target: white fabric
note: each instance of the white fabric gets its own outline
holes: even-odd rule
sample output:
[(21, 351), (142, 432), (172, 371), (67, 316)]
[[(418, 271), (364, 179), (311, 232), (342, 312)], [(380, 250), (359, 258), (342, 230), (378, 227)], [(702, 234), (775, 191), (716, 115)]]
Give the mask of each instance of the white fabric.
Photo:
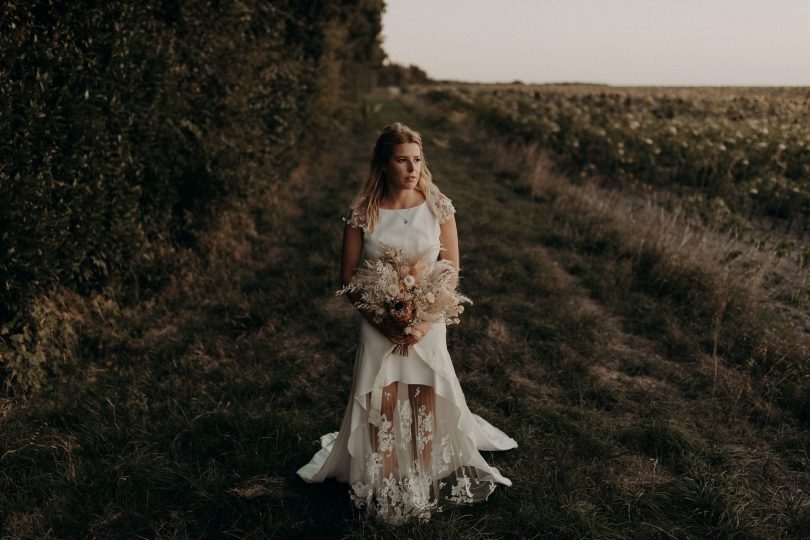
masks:
[[(388, 522), (399, 523), (413, 516), (424, 520), (447, 504), (469, 503), (487, 499), (498, 483), (510, 486), (512, 482), (484, 460), (478, 450), (507, 450), (517, 447), (517, 442), (468, 409), (446, 345), (446, 324), (434, 324), (423, 339), (411, 347), (407, 357), (391, 354), (395, 345), (362, 318), (349, 402), (339, 431), (321, 436), (321, 448), (297, 474), (308, 483), (323, 482), (328, 476), (351, 485), (351, 497), (356, 506)], [(440, 223), (424, 202), (412, 208), (401, 210), (381, 209), (375, 231), (364, 234), (363, 257), (376, 257), (381, 242), (420, 249), (435, 246), (435, 256), (439, 254)], [(378, 418), (370, 417), (373, 399), (376, 398)], [(448, 198), (442, 204), (452, 209)], [(394, 388), (394, 392), (384, 392), (384, 387)]]

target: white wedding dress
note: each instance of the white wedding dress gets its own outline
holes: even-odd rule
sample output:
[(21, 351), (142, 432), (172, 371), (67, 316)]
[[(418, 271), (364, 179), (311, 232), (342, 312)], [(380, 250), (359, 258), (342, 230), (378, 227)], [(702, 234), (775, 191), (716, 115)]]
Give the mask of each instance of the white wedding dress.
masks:
[[(356, 506), (381, 519), (396, 524), (413, 517), (425, 520), (449, 504), (465, 504), (487, 499), (498, 483), (510, 486), (512, 482), (485, 460), (479, 451), (507, 450), (517, 447), (517, 442), (468, 409), (447, 348), (445, 324), (434, 324), (423, 339), (411, 347), (407, 357), (393, 355), (394, 344), (362, 318), (349, 402), (339, 431), (323, 435), (320, 440), (321, 448), (297, 474), (308, 483), (321, 482), (330, 477), (349, 484), (351, 499)], [(400, 210), (381, 209), (374, 232), (363, 236), (363, 258), (373, 258), (378, 254), (381, 242), (417, 250), (435, 246), (435, 257), (439, 254), (440, 224), (456, 211), (448, 198), (441, 196), (436, 202), (424, 201), (418, 206)], [(364, 222), (350, 213), (349, 225), (366, 228)]]

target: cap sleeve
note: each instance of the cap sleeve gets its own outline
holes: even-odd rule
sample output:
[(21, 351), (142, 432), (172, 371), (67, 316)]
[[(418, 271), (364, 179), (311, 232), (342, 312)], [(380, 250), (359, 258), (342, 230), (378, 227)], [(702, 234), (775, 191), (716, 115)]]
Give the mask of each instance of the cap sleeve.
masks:
[(456, 211), (450, 199), (445, 196), (446, 195), (441, 194), (435, 204), (437, 212), (437, 218), (440, 224), (444, 223), (450, 219)]
[(366, 231), (367, 223), (364, 215), (358, 212), (353, 208), (351, 208), (342, 219), (345, 222), (350, 226), (356, 228), (361, 228), (365, 233)]

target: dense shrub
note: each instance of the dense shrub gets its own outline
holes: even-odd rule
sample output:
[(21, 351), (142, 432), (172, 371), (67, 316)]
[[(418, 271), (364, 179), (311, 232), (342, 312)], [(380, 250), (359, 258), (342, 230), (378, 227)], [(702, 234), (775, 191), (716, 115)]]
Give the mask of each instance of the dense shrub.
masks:
[(10, 358), (26, 327), (26, 314), (37, 296), (59, 285), (87, 294), (119, 276), (132, 274), (132, 253), (157, 240), (190, 245), (225, 196), (249, 197), (283, 181), (301, 157), (310, 133), (335, 112), (345, 98), (372, 86), (383, 57), (379, 42), (382, 0), (339, 1), (251, 0), (237, 3), (156, 0), (98, 3), (91, 0), (41, 0), (0, 4), (0, 108), (3, 120), (0, 124), (0, 254), (0, 377), (8, 382)]
[(403, 86), (411, 84), (423, 84), (430, 83), (431, 80), (425, 71), (413, 64), (406, 66), (391, 62), (383, 66), (379, 75), (379, 86)]

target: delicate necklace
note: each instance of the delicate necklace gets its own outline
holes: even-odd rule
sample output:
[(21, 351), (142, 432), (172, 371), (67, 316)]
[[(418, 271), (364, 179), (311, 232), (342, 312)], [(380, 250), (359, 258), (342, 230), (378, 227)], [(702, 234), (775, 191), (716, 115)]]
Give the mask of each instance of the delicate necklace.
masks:
[[(389, 210), (393, 210), (396, 214), (403, 222), (404, 224), (408, 224), (409, 220), (398, 211), (400, 210), (393, 208)], [(409, 208), (405, 208), (406, 212), (408, 210), (415, 207), (411, 207)]]
[(407, 218), (402, 216), (396, 209), (394, 209), (395, 213), (402, 219), (405, 224), (408, 224), (409, 222)]

